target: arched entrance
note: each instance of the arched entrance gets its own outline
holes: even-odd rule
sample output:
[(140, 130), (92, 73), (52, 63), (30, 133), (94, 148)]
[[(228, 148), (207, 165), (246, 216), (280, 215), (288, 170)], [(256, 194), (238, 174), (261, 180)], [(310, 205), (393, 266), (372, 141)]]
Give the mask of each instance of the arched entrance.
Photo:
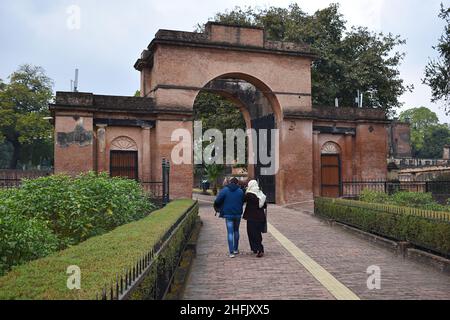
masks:
[[(276, 127), (278, 107), (272, 107), (271, 101), (277, 101), (270, 89), (261, 82), (248, 75), (238, 74), (227, 74), (216, 78), (205, 85), (198, 95), (194, 106), (204, 108), (204, 99), (206, 94), (212, 102), (217, 101), (218, 105), (211, 106), (205, 114), (211, 118), (210, 110), (223, 104), (220, 100), (214, 100), (215, 96), (219, 96), (231, 103), (240, 110), (240, 115), (233, 113), (231, 109), (228, 116), (222, 116), (227, 121), (231, 116), (233, 121), (228, 121), (227, 128), (218, 125), (225, 136), (225, 130), (243, 130), (247, 132), (246, 145), (246, 160), (247, 174), (239, 174), (243, 180), (252, 179), (258, 180), (262, 189), (268, 197), (268, 202), (276, 203), (276, 170), (278, 159), (275, 155), (278, 153), (279, 137), (274, 131)], [(224, 175), (233, 175), (233, 167), (242, 167), (243, 163), (239, 163), (234, 146), (233, 163), (224, 162), (226, 171)], [(194, 111), (196, 121), (205, 116), (198, 116), (198, 110)], [(196, 183), (198, 184), (198, 172), (201, 167), (197, 165), (195, 174), (197, 175)], [(235, 119), (239, 116), (243, 117), (242, 122)], [(208, 128), (202, 127), (204, 132)], [(229, 160), (227, 155), (224, 160)], [(253, 129), (252, 133), (248, 129)]]

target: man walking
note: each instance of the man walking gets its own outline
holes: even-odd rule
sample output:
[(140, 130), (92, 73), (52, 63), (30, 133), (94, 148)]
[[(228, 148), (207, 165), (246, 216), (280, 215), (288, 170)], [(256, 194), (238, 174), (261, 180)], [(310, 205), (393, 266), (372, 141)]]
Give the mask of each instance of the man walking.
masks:
[(226, 220), (228, 243), (230, 258), (234, 258), (236, 254), (239, 254), (239, 239), (240, 237), (239, 230), (243, 208), (244, 193), (240, 186), (237, 178), (233, 178), (228, 185), (221, 190), (214, 203), (215, 210), (220, 212), (220, 217)]

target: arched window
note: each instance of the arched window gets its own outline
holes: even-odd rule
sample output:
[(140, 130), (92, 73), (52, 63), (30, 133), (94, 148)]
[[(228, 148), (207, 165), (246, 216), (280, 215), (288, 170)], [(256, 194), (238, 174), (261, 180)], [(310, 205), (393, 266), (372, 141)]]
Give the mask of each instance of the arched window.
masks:
[(341, 151), (339, 145), (333, 142), (328, 142), (324, 144), (321, 151), (321, 154), (328, 154), (332, 155), (333, 154), (337, 155), (341, 153)]
[(114, 151), (138, 151), (137, 145), (135, 141), (134, 140), (130, 138), (125, 136), (121, 136), (113, 140), (111, 144), (111, 150)]

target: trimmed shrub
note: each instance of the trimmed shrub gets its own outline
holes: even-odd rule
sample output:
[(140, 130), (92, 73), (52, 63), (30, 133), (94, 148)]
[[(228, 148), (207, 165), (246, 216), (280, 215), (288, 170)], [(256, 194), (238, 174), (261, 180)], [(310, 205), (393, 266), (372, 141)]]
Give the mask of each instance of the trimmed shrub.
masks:
[(387, 203), (389, 198), (389, 195), (384, 192), (374, 191), (373, 191), (369, 189), (363, 189), (361, 193), (359, 199), (362, 201), (370, 203)]
[(375, 203), (386, 204), (416, 208), (427, 210), (442, 211), (450, 211), (450, 206), (446, 205), (442, 205), (436, 202), (433, 198), (432, 193), (415, 192), (401, 191), (397, 192), (392, 195), (389, 195), (383, 192), (366, 189), (361, 192), (359, 199), (364, 202), (371, 203)]
[[(0, 278), (0, 300), (23, 299), (48, 299), (52, 300), (73, 299), (95, 299), (105, 286), (115, 280), (116, 276), (132, 266), (159, 241), (168, 230), (190, 209), (186, 223), (178, 230), (186, 232), (192, 227), (198, 213), (198, 205), (194, 206), (194, 201), (189, 199), (173, 201), (163, 209), (156, 211), (146, 218), (121, 226), (110, 232), (103, 235), (91, 238), (77, 245), (47, 257), (16, 267), (5, 276)], [(163, 256), (156, 256), (157, 262), (154, 266), (159, 268), (172, 267), (176, 258), (175, 254), (180, 247), (180, 239), (186, 235), (177, 233), (174, 237), (174, 242)], [(68, 274), (66, 274), (67, 268), (73, 265), (78, 266), (81, 271), (81, 290), (69, 290), (67, 286)], [(139, 294), (145, 294), (145, 290), (152, 290), (152, 285), (143, 288)], [(147, 283), (153, 283), (146, 278)]]
[[(408, 241), (417, 246), (434, 251), (448, 257), (450, 254), (450, 222), (444, 220), (427, 218), (416, 215), (415, 209), (411, 209), (410, 214), (404, 213), (398, 208), (392, 207), (390, 213), (387, 205), (385, 211), (382, 210), (381, 206), (357, 201), (323, 198), (317, 198), (315, 201), (315, 214), (350, 225), (365, 231), (373, 233), (399, 241)], [(442, 217), (448, 215), (448, 213), (442, 213)]]
[[(29, 254), (29, 250), (25, 245), (17, 247), (12, 253), (7, 247), (1, 246), (0, 259), (3, 263), (3, 269), (44, 255), (79, 243), (91, 237), (105, 233), (121, 225), (143, 218), (156, 208), (149, 200), (141, 187), (136, 181), (118, 178), (111, 178), (106, 174), (87, 173), (74, 178), (64, 175), (56, 175), (30, 180), (25, 180), (20, 188), (0, 191), (0, 215), (5, 221), (2, 226), (10, 236), (15, 233), (18, 238), (20, 234), (25, 239), (29, 239), (29, 247), (42, 246), (35, 255)], [(41, 230), (43, 235), (39, 238), (34, 238), (38, 234), (37, 230)], [(58, 241), (55, 247), (55, 237)]]

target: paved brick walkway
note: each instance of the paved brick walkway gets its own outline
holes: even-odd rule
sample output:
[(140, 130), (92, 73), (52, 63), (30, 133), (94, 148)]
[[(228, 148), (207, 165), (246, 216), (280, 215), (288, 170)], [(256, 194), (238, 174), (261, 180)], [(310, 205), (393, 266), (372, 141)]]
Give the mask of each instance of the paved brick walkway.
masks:
[[(450, 299), (450, 276), (439, 272), (423, 264), (399, 257), (387, 249), (374, 244), (338, 227), (330, 227), (321, 220), (306, 213), (271, 205), (269, 211), (271, 224), (297, 247), (321, 266), (336, 279), (362, 299)], [(219, 299), (224, 300), (241, 299), (248, 300), (271, 299), (335, 299), (335, 297), (287, 251), (271, 233), (264, 236), (266, 255), (263, 259), (257, 259), (250, 252), (246, 232), (246, 222), (242, 221), (240, 247), (242, 254), (234, 259), (228, 258), (227, 252), (225, 224), (223, 220), (215, 217), (210, 203), (201, 202), (200, 214), (204, 224), (199, 239), (197, 256), (194, 261), (185, 292), (184, 299)], [(381, 290), (369, 290), (366, 285), (367, 277), (366, 269), (373, 264), (381, 268)], [(208, 202), (212, 199), (202, 198)]]

